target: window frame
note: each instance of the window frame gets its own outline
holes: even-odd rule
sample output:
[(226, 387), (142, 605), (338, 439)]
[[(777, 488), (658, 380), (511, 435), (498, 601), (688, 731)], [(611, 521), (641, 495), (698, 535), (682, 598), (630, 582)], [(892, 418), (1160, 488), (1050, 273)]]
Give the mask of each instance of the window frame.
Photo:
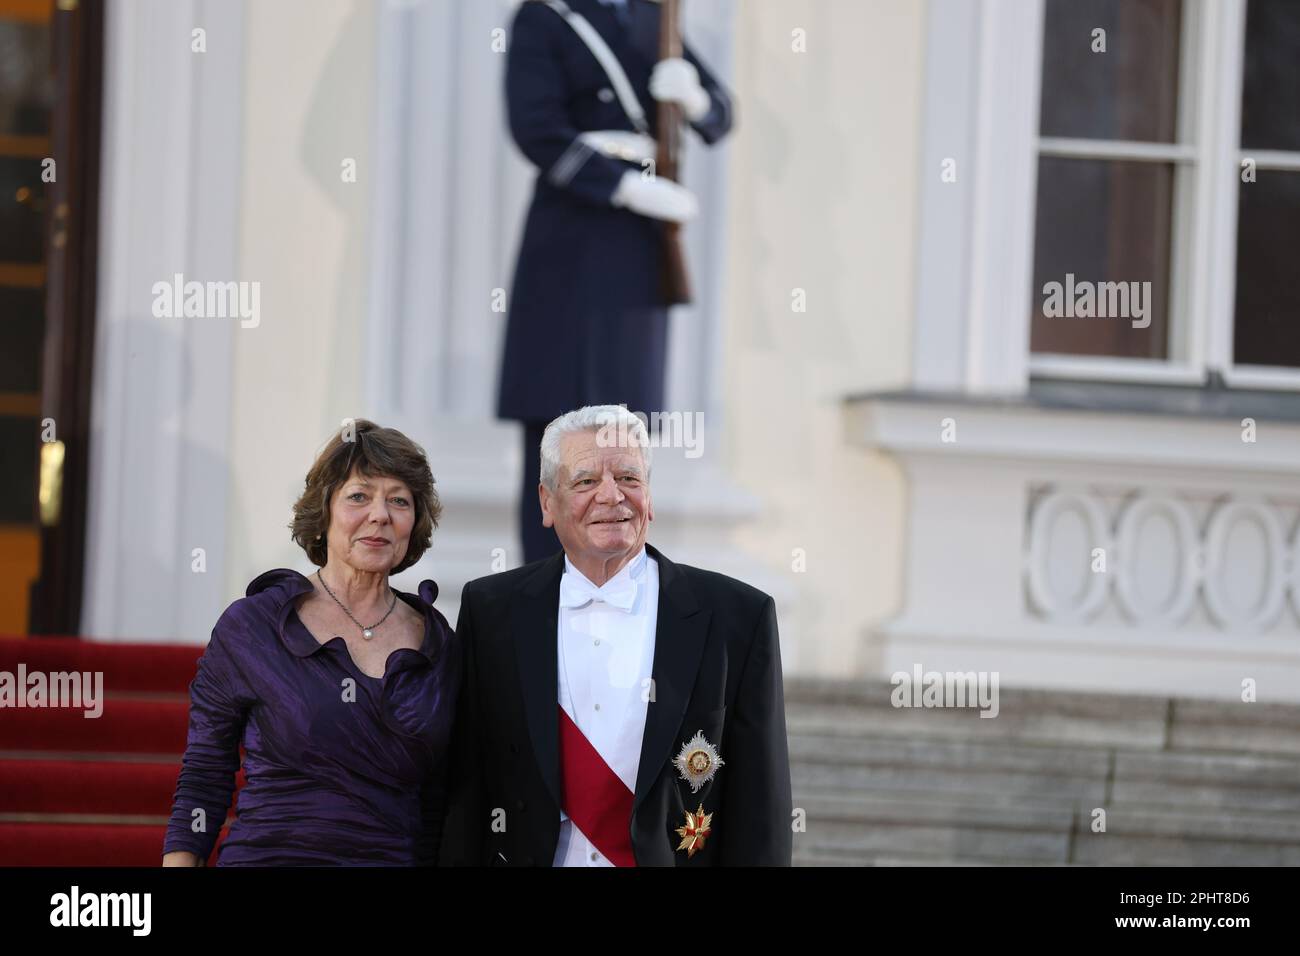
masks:
[[(1246, 157), (1255, 159), (1257, 171), (1300, 171), (1300, 153), (1243, 149), (1240, 130), (1248, 0), (1183, 0), (1177, 141), (1170, 144), (1083, 140), (1035, 135), (1034, 156), (1117, 159), (1173, 163), (1175, 170), (1174, 205), (1170, 226), (1169, 357), (1160, 360), (1031, 352), (1025, 338), (1029, 374), (1035, 377), (1162, 384), (1201, 384), (1215, 370), (1233, 387), (1300, 391), (1300, 368), (1239, 365), (1233, 361), (1237, 267), (1237, 222), (1241, 164)], [(1036, 238), (1032, 231), (1027, 239), (1031, 256)], [(1033, 0), (1042, 9), (1046, 0)]]
[[(1204, 339), (1200, 332), (1193, 279), (1204, 256), (1207, 176), (1203, 175), (1208, 165), (1213, 144), (1206, 141), (1212, 124), (1204, 107), (1203, 90), (1196, 89), (1194, 80), (1205, 75), (1202, 65), (1213, 61), (1216, 32), (1212, 23), (1207, 23), (1204, 0), (1184, 0), (1180, 17), (1178, 94), (1175, 141), (1168, 143), (1035, 136), (1035, 156), (1155, 163), (1172, 165), (1174, 177), (1169, 237), (1168, 358), (1144, 358), (1075, 355), (1067, 353), (1029, 352), (1029, 369), (1032, 376), (1170, 384), (1198, 384), (1205, 378)], [(1029, 237), (1032, 251), (1037, 235)]]
[[(1029, 318), (1038, 298), (1033, 287), (1033, 252), (1039, 134), (1044, 0), (928, 0), (926, 19), (916, 266), (912, 335), (911, 384), (918, 390), (1024, 395), (1031, 377), (1159, 385), (1204, 385), (1211, 370), (1218, 370), (1229, 384), (1240, 388), (1300, 391), (1300, 370), (1232, 365), (1240, 148), (1240, 119), (1246, 7), (1244, 0), (1187, 0), (1185, 21), (1195, 17), (1199, 56), (1179, 103), (1197, 103), (1201, 155), (1190, 194), (1200, 213), (1181, 235), (1190, 264), (1183, 264), (1171, 309), (1185, 361), (1030, 355)], [(1259, 170), (1300, 166), (1300, 155), (1253, 152)], [(957, 178), (943, 176), (950, 162), (956, 162)]]
[(1231, 19), (1225, 23), (1224, 73), (1221, 79), (1222, 89), (1229, 93), (1223, 112), (1224, 142), (1229, 145), (1226, 163), (1233, 168), (1229, 186), (1225, 185), (1218, 197), (1225, 207), (1224, 248), (1217, 254), (1228, 257), (1218, 261), (1232, 263), (1223, 269), (1220, 309), (1216, 316), (1221, 320), (1216, 355), (1226, 383), (1235, 387), (1286, 390), (1300, 390), (1300, 367), (1241, 365), (1235, 363), (1232, 352), (1235, 316), (1238, 205), (1241, 165), (1246, 158), (1255, 159), (1256, 171), (1283, 171), (1300, 173), (1300, 151), (1264, 150), (1247, 150), (1241, 142), (1241, 108), (1244, 76), (1247, 0), (1227, 0), (1225, 6), (1231, 10)]

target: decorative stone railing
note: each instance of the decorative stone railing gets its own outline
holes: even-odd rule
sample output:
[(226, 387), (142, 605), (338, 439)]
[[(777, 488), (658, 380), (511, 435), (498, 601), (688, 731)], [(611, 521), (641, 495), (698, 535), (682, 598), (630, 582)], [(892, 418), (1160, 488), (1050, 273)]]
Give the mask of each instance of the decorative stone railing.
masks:
[(1162, 693), (1278, 701), (1300, 701), (1300, 421), (1243, 420), (1230, 413), (1200, 415), (1053, 407), (1029, 400), (895, 394), (850, 401), (848, 420), (852, 438), (895, 459), (902, 469), (906, 512), (901, 540), (875, 544), (896, 549), (903, 571), (898, 614), (870, 629), (865, 654), (884, 675), (921, 663), (927, 670), (998, 670), (1004, 685)]
[(1297, 631), (1300, 623), (1300, 534), (1297, 530), (1298, 502), (1227, 493), (1219, 489), (1173, 491), (1149, 486), (1118, 493), (1104, 489), (1045, 486), (1031, 491), (1025, 558), (1025, 590), (1034, 613), (1049, 622), (1086, 623), (1108, 607), (1116, 608), (1132, 625), (1181, 627), (1195, 621), (1224, 632)]

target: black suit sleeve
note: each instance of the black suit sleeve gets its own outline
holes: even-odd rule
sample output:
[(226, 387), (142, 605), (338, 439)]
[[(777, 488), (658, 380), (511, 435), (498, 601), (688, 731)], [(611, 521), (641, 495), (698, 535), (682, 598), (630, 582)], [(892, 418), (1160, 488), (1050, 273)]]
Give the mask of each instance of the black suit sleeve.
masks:
[(423, 782), (419, 790), (421, 811), (421, 828), (420, 837), (417, 843), (417, 861), (419, 866), (433, 866), (438, 863), (445, 808), (445, 768), (440, 768)]
[(790, 865), (792, 856), (792, 801), (778, 630), (774, 601), (768, 596), (760, 613), (727, 726), (726, 761), (741, 772), (728, 780), (719, 814), (722, 865)]
[(456, 630), (463, 654), (462, 679), (451, 737), (446, 784), (446, 814), (442, 828), (439, 861), (442, 866), (472, 866), (482, 864), (484, 805), (479, 727), (477, 668), (471, 593), (467, 589), (463, 594)]

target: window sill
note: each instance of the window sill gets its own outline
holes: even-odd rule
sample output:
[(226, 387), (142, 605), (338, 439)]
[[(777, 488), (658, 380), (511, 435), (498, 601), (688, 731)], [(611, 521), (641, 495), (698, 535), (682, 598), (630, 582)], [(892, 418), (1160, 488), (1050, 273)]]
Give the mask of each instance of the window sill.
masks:
[(850, 406), (865, 402), (908, 403), (1013, 410), (1049, 410), (1126, 413), (1200, 419), (1230, 419), (1237, 422), (1248, 417), (1257, 421), (1300, 422), (1300, 391), (1208, 386), (1165, 385), (1034, 378), (1024, 396), (905, 389), (849, 395), (845, 400)]
[[(1100, 464), (1219, 468), (1231, 472), (1300, 474), (1300, 394), (1166, 386), (1035, 380), (1024, 395), (996, 395), (905, 390), (857, 395), (845, 400), (850, 441), (908, 457), (925, 456)], [(1254, 441), (1243, 441), (1242, 419), (1251, 418), (1258, 425)]]

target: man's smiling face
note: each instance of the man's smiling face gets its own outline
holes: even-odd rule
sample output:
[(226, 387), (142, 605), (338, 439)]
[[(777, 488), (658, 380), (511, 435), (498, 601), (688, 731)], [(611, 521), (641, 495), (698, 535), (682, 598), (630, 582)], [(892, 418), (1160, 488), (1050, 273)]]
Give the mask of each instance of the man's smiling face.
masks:
[(554, 492), (542, 486), (540, 490), (543, 524), (554, 528), (565, 551), (576, 565), (606, 564), (612, 559), (634, 556), (644, 544), (653, 509), (643, 455), (638, 447), (602, 447), (598, 440), (599, 430), (593, 429), (564, 435), (560, 445), (560, 463)]

